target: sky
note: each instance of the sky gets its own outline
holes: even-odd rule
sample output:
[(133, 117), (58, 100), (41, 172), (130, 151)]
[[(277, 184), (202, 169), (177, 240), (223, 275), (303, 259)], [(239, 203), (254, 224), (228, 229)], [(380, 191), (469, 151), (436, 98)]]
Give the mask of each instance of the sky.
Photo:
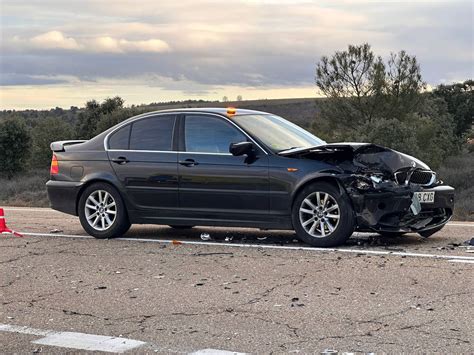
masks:
[(220, 100), (225, 96), (234, 101), (238, 94), (245, 99), (318, 97), (314, 79), (316, 62), (322, 57), (347, 48), (348, 44), (369, 43), (376, 54), (386, 58), (389, 54), (403, 49), (419, 59), (424, 80), (431, 86), (474, 78), (474, 1), (440, 0), (381, 1), (369, 0), (331, 0), (309, 1), (287, 0), (132, 0), (0, 0), (0, 109), (48, 109), (54, 107), (84, 106), (85, 102), (92, 99), (100, 100), (117, 95), (123, 97), (128, 105), (175, 100), (199, 99)]

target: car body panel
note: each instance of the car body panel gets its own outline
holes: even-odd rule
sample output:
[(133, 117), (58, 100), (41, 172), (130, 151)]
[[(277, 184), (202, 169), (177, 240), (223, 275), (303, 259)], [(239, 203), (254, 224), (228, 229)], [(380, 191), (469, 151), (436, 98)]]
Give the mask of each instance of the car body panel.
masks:
[[(212, 109), (189, 109), (160, 111), (133, 117), (84, 142), (55, 142), (53, 149), (59, 163), (59, 174), (53, 175), (47, 185), (52, 208), (71, 214), (77, 214), (77, 202), (83, 187), (95, 181), (105, 181), (117, 188), (123, 199), (132, 223), (145, 223), (193, 225), (216, 225), (284, 229), (292, 229), (291, 208), (296, 195), (306, 185), (319, 180), (329, 181), (349, 196), (354, 212), (357, 231), (429, 231), (445, 224), (451, 216), (454, 206), (454, 189), (439, 182), (430, 182), (430, 186), (398, 182), (393, 179), (393, 174), (403, 168), (408, 172), (419, 170), (429, 170), (428, 166), (414, 157), (383, 147), (366, 143), (345, 143), (328, 144), (302, 149), (293, 149), (277, 154), (232, 121), (233, 115), (228, 115), (225, 109)], [(255, 153), (251, 156), (234, 156), (229, 153), (211, 154), (200, 152), (186, 152), (183, 134), (183, 121), (185, 116), (196, 113), (217, 116), (234, 125), (243, 132), (254, 145)], [(107, 140), (111, 134), (125, 125), (141, 119), (164, 114), (174, 114), (177, 118), (173, 135), (173, 150), (165, 152), (120, 150), (108, 149)], [(410, 209), (414, 192), (435, 190), (435, 202), (423, 205), (419, 214), (414, 215)], [(381, 174), (381, 181), (363, 192), (356, 187), (358, 181), (368, 178), (374, 171)], [(267, 114), (256, 111), (238, 109), (239, 114)], [(191, 166), (179, 163), (191, 158), (199, 164)], [(112, 161), (123, 156), (129, 161), (122, 165)]]

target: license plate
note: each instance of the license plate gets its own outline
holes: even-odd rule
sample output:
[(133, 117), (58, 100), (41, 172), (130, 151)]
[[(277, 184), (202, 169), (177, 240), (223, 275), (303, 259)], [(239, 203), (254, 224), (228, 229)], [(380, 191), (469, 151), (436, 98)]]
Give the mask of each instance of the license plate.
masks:
[(415, 192), (415, 194), (421, 204), (432, 203), (434, 203), (435, 193), (436, 192), (433, 191), (429, 192)]

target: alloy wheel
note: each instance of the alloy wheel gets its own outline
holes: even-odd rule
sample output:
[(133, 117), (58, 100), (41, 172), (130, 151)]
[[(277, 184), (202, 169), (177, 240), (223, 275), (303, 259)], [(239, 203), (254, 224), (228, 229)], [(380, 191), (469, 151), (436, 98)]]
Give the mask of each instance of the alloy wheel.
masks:
[(85, 216), (87, 221), (90, 226), (96, 230), (100, 231), (104, 231), (110, 228), (113, 224), (116, 218), (117, 214), (117, 208), (116, 203), (114, 199), (110, 193), (104, 190), (96, 190), (91, 193), (88, 197), (85, 204)]
[(340, 207), (333, 196), (326, 192), (317, 191), (308, 195), (302, 202), (299, 209), (299, 217), (301, 225), (310, 236), (317, 238), (322, 238), (330, 236), (338, 226), (340, 219)]

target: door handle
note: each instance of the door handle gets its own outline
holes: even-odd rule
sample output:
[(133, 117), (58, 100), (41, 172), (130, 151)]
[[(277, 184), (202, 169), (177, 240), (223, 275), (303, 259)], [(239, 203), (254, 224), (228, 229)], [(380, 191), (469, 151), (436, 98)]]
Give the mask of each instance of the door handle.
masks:
[(113, 162), (118, 164), (121, 165), (128, 163), (130, 161), (125, 157), (121, 156), (119, 157), (111, 160), (113, 161)]
[(187, 159), (183, 161), (179, 161), (179, 164), (189, 167), (190, 167), (200, 164), (193, 159)]

